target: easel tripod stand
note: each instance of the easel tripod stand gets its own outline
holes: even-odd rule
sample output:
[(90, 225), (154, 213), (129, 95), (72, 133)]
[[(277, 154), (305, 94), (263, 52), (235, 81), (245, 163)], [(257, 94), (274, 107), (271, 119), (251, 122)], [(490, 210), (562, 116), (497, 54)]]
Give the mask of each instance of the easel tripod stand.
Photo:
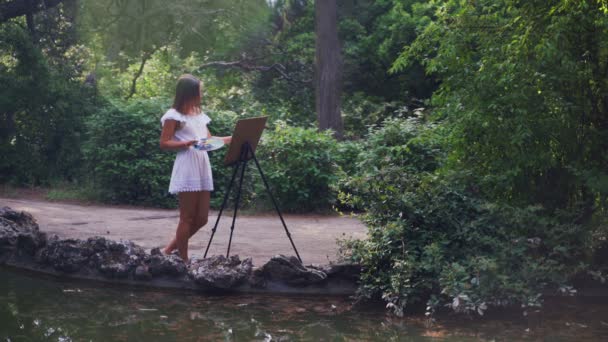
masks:
[(239, 203), (241, 198), (242, 186), (246, 168), (249, 160), (253, 159), (276, 211), (278, 214), (287, 236), (294, 250), (299, 261), (302, 262), (302, 260), (295, 245), (274, 197), (271, 191), (265, 176), (261, 168), (253, 150), (249, 142), (245, 142), (241, 147), (240, 156), (239, 160), (234, 165), (234, 169), (231, 180), (225, 193), (224, 198), (210, 237), (204, 256), (205, 259), (213, 239), (223, 212), (225, 208), (237, 174), (240, 168), (240, 176), (234, 205), (234, 209), (230, 231), (230, 236), (226, 256), (229, 257), (230, 253), (231, 245)]

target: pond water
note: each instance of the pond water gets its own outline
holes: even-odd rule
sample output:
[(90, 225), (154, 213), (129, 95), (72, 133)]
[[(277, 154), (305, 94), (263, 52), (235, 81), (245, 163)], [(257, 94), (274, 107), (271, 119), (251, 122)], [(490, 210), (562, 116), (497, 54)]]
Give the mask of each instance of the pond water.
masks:
[(128, 287), (114, 287), (31, 275), (0, 268), (0, 341), (156, 341), (160, 340), (201, 341), (424, 341), (434, 340), (461, 341), (486, 340), (510, 341), (515, 340), (576, 341), (588, 340), (608, 341), (608, 301), (588, 298), (560, 298), (547, 303), (543, 313), (525, 317), (519, 312), (502, 313), (498, 316), (472, 320), (465, 317), (443, 316), (430, 323), (421, 315), (399, 318), (387, 314), (381, 305), (372, 305), (351, 307), (351, 300), (345, 297), (245, 295), (211, 296), (188, 292), (148, 290)]

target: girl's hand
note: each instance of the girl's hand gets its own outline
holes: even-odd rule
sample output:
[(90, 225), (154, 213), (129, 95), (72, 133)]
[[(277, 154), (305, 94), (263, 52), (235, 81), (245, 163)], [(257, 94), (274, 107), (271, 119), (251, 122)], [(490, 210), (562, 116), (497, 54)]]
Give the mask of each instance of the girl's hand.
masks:
[(211, 132), (208, 129), (208, 138), (216, 138), (220, 139), (227, 145), (231, 143), (232, 137), (232, 136), (221, 137), (217, 136), (213, 136)]
[(175, 120), (167, 119), (163, 125), (160, 140), (160, 148), (164, 150), (181, 150), (189, 148), (192, 145), (198, 141), (195, 140), (185, 141), (181, 141), (173, 140), (174, 134), (179, 123)]
[(198, 142), (197, 140), (189, 140), (191, 141), (186, 141), (182, 142), (184, 148), (188, 148)]

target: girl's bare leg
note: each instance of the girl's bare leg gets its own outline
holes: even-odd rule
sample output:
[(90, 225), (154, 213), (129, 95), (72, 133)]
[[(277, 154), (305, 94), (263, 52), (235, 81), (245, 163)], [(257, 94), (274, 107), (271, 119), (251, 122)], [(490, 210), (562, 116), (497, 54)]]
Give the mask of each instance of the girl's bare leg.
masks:
[(207, 224), (210, 205), (210, 191), (200, 191), (198, 199), (198, 203), (197, 201), (198, 206), (195, 218), (195, 223), (190, 232), (190, 238), (201, 228)]
[(180, 214), (179, 222), (176, 230), (176, 234), (174, 238), (167, 246), (164, 251), (165, 254), (170, 254), (175, 249), (177, 249), (180, 256), (184, 261), (188, 262), (188, 242), (193, 225), (194, 226), (197, 215), (198, 200), (200, 196), (198, 192), (183, 192), (178, 194)]
[[(208, 216), (210, 205), (210, 191), (202, 191), (200, 192), (196, 192), (197, 196), (197, 206), (195, 218), (194, 223), (191, 227), (189, 237), (190, 238), (201, 228), (207, 224), (208, 220)], [(175, 236), (173, 239), (165, 249), (163, 254), (169, 254), (173, 252), (177, 247), (177, 242)]]

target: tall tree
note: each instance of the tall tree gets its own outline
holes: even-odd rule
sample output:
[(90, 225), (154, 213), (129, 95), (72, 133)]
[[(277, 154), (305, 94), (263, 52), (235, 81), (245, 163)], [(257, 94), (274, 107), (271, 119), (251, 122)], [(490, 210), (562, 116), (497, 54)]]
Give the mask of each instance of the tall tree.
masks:
[(335, 136), (339, 138), (343, 136), (343, 125), (341, 115), (342, 65), (341, 46), (338, 38), (337, 11), (337, 7), (336, 0), (316, 0), (315, 5), (316, 58), (315, 63), (315, 99), (317, 116), (320, 130), (332, 129), (335, 132)]

